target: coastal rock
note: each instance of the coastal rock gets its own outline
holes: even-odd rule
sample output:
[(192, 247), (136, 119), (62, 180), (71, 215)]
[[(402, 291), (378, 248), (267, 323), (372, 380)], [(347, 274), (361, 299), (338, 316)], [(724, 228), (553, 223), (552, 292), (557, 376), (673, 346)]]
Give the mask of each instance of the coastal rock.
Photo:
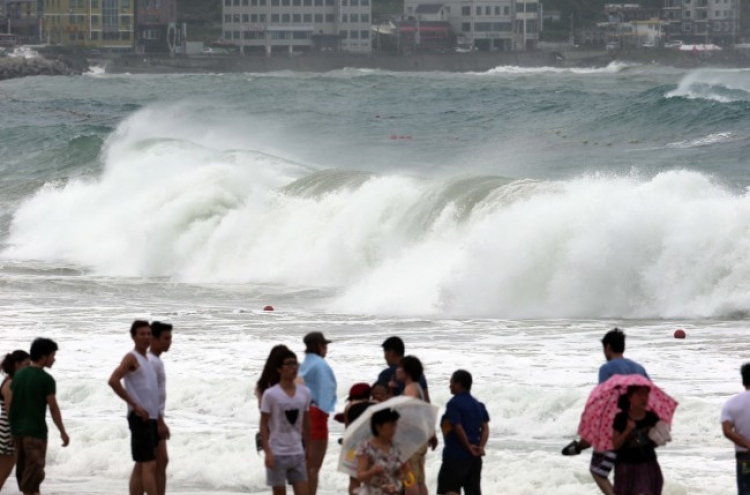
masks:
[(83, 71), (78, 67), (74, 67), (70, 64), (68, 64), (65, 58), (59, 56), (54, 59), (49, 59), (41, 57), (32, 58), (14, 57), (10, 57), (0, 58), (0, 80), (41, 75), (55, 76), (60, 75), (80, 75)]

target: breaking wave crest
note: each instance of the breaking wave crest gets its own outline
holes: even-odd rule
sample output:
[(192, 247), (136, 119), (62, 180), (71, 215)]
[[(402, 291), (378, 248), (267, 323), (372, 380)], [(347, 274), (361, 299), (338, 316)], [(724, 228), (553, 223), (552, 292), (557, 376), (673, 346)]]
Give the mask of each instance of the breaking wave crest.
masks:
[(732, 192), (698, 172), (674, 171), (651, 176), (591, 176), (556, 182), (522, 180), (493, 176), (461, 176), (442, 178), (336, 170), (314, 170), (267, 153), (244, 149), (188, 127), (180, 117), (143, 108), (121, 124), (105, 144), (99, 176), (48, 184), (16, 208), (2, 259), (53, 262), (85, 268), (96, 274), (117, 277), (167, 277), (180, 282), (219, 283), (266, 283), (293, 288), (304, 287), (335, 289), (328, 308), (344, 312), (407, 314), (462, 314), (513, 317), (708, 317), (740, 312), (750, 304), (750, 199), (747, 194)]

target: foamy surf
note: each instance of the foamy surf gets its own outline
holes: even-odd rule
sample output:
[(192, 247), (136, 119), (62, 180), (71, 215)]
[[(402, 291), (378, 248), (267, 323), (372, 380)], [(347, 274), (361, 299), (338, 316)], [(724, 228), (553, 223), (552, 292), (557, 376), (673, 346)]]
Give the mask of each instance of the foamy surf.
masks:
[(703, 99), (720, 103), (729, 103), (737, 101), (750, 101), (750, 69), (696, 69), (684, 76), (675, 89), (665, 94), (665, 97), (670, 98)]
[(181, 112), (145, 109), (122, 123), (107, 143), (100, 177), (47, 185), (22, 204), (14, 214), (3, 259), (57, 261), (78, 265), (103, 276), (164, 277), (183, 282), (265, 284), (335, 289), (339, 294), (331, 306), (341, 312), (388, 314), (470, 314), (523, 317), (716, 317), (750, 306), (750, 291), (744, 282), (750, 275), (744, 244), (750, 242), (750, 200), (747, 194), (732, 193), (698, 172), (663, 172), (653, 177), (601, 176), (549, 182), (483, 177), (422, 178), (412, 175), (333, 171), (312, 172), (310, 168), (257, 151), (233, 149), (231, 133), (219, 132), (225, 144), (191, 125), (181, 124)]
[(638, 67), (638, 64), (629, 63), (618, 61), (612, 61), (605, 67), (596, 68), (596, 67), (583, 68), (567, 67), (530, 67), (508, 66), (501, 66), (479, 74), (494, 75), (524, 75), (547, 74), (573, 74), (580, 75), (603, 74), (617, 74), (634, 67)]

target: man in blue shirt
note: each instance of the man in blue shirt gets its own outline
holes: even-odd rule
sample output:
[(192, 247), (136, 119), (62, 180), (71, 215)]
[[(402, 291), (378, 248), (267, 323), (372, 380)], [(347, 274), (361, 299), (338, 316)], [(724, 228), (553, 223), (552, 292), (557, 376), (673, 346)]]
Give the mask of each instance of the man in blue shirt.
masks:
[(438, 478), (437, 495), (460, 495), (462, 487), (465, 495), (481, 495), (481, 482), (482, 459), (489, 436), (489, 417), (485, 405), (473, 397), (470, 392), (473, 380), (471, 374), (464, 370), (457, 370), (450, 378), (450, 391), (454, 397), (446, 404), (446, 411), (441, 420), (441, 426), (444, 437), (443, 459)]
[[(649, 376), (643, 366), (623, 356), (625, 348), (625, 334), (619, 328), (615, 328), (606, 333), (602, 340), (603, 351), (607, 362), (599, 367), (598, 384), (603, 383), (613, 376), (618, 375), (638, 374), (650, 380)], [(614, 489), (608, 477), (616, 460), (615, 452), (593, 452), (589, 470), (603, 494), (608, 495), (614, 495)], [(563, 455), (576, 455), (591, 446), (584, 440), (572, 442), (562, 450)]]
[[(402, 394), (405, 386), (403, 382), (397, 380), (396, 375), (396, 371), (402, 360), (405, 355), (405, 345), (403, 341), (400, 337), (394, 336), (385, 340), (382, 345), (385, 361), (389, 366), (378, 375), (377, 383), (383, 384), (388, 387), (389, 391), (394, 397)], [(423, 389), (426, 402), (430, 402), (428, 386), (423, 373), (418, 382)]]

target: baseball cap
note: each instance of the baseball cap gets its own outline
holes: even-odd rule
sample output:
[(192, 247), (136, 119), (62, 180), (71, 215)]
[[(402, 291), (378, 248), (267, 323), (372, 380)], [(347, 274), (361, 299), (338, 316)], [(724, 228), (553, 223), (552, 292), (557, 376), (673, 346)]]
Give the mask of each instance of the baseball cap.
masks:
[(303, 341), (305, 345), (308, 349), (312, 348), (320, 344), (324, 344), (326, 345), (332, 343), (332, 341), (325, 338), (322, 332), (311, 332), (304, 336)]

